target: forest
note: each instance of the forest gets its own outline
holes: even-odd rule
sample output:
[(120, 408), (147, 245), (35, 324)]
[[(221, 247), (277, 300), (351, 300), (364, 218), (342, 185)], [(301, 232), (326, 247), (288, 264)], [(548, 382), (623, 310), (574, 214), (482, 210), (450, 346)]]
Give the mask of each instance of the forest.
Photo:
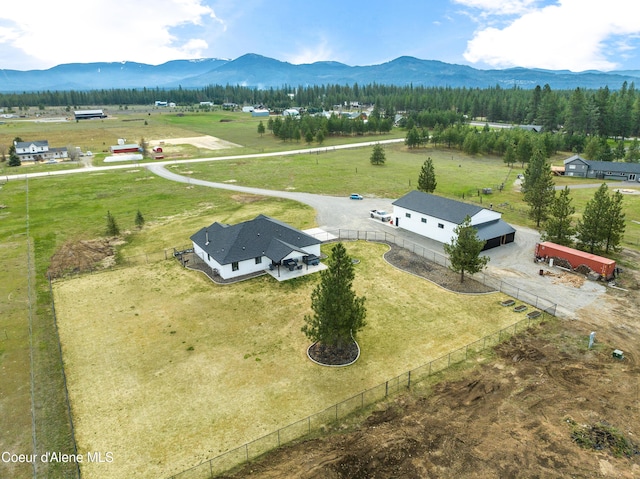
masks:
[(480, 119), (490, 122), (538, 125), (546, 132), (562, 131), (570, 136), (577, 135), (576, 143), (581, 145), (589, 135), (621, 139), (640, 136), (640, 97), (633, 83), (624, 82), (618, 89), (604, 87), (597, 90), (576, 89), (572, 91), (551, 89), (549, 85), (537, 86), (533, 89), (495, 87), (483, 89), (399, 86), (373, 84), (292, 86), (262, 90), (240, 86), (214, 85), (199, 89), (121, 89), (78, 91), (50, 91), (0, 94), (0, 105), (10, 112), (30, 107), (66, 107), (69, 111), (97, 105), (104, 106), (152, 105), (159, 99), (171, 101), (182, 107), (192, 107), (202, 102), (211, 102), (217, 105), (232, 103), (239, 105), (263, 105), (275, 113), (296, 106), (310, 113), (342, 107), (349, 109), (355, 103), (361, 108), (375, 105), (382, 118), (391, 119), (400, 111), (410, 122), (409, 126), (432, 128), (437, 124), (445, 126), (471, 119)]

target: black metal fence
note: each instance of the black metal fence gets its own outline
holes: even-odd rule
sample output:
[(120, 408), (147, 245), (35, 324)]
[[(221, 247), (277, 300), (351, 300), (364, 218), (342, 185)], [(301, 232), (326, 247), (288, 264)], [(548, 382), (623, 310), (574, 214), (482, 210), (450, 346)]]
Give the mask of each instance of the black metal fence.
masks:
[(292, 441), (304, 438), (312, 433), (331, 426), (341, 419), (375, 404), (386, 398), (407, 390), (432, 376), (445, 370), (451, 366), (465, 361), (470, 357), (498, 344), (516, 334), (530, 327), (532, 323), (540, 321), (546, 316), (543, 314), (534, 319), (528, 316), (520, 321), (456, 350), (397, 376), (329, 407), (319, 412), (297, 421), (275, 431), (170, 477), (170, 479), (211, 479), (233, 468), (258, 458), (268, 452)]

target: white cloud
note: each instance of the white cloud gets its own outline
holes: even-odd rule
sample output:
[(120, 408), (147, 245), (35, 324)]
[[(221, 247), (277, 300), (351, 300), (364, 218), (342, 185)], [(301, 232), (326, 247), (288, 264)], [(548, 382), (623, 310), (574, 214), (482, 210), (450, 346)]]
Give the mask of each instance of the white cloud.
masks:
[[(589, 69), (610, 70), (617, 68), (616, 56), (630, 51), (633, 47), (623, 40), (613, 41), (615, 37), (632, 35), (640, 33), (640, 4), (635, 0), (608, 0), (605, 7), (599, 2), (579, 0), (559, 0), (557, 4), (529, 10), (502, 28), (487, 26), (480, 28), (468, 43), (464, 58), (473, 63), (485, 63), (491, 66), (501, 68), (515, 66), (581, 71)], [(483, 3), (487, 9), (493, 8), (495, 2), (488, 0), (458, 0), (467, 3)]]
[(495, 15), (506, 15), (521, 14), (529, 11), (532, 6), (539, 2), (539, 0), (452, 0), (456, 3), (468, 7), (482, 10), (482, 16)]
[(317, 41), (313, 46), (305, 46), (298, 49), (298, 51), (292, 54), (285, 56), (285, 60), (293, 64), (308, 64), (320, 61), (336, 60), (333, 52), (325, 38)]
[[(61, 0), (56, 2), (36, 0), (23, 0), (19, 2), (9, 2), (0, 9), (0, 48), (5, 51), (11, 48), (14, 55), (22, 55), (24, 63), (28, 57), (33, 64), (52, 66), (60, 63), (129, 60), (155, 64), (178, 58), (196, 58), (207, 48), (207, 42), (194, 33), (189, 34), (188, 28), (203, 30), (211, 27), (222, 29), (224, 25), (211, 8), (203, 4), (203, 0), (136, 0), (132, 2), (125, 0)], [(181, 29), (181, 38), (172, 33), (172, 29)], [(5, 61), (8, 55), (4, 53)]]

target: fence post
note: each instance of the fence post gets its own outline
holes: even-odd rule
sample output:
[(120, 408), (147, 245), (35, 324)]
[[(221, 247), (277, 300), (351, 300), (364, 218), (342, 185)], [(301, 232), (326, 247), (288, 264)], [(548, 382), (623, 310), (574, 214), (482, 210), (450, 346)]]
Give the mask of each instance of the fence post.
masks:
[(411, 385), (411, 371), (409, 371), (408, 374), (408, 383), (407, 388), (410, 389)]
[(388, 381), (386, 381), (385, 390), (385, 397), (388, 396)]

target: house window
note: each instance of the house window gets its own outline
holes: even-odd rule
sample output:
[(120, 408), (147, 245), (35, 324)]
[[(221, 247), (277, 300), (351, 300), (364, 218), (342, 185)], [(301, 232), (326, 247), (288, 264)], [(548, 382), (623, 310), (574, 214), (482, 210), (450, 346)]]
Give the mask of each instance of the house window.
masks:
[(207, 258), (209, 262), (211, 259), (210, 254), (207, 254)]
[(411, 213), (405, 213), (405, 215), (407, 218), (411, 218)]
[(262, 257), (260, 256), (256, 257), (255, 258), (255, 264), (261, 264), (262, 262)]
[(443, 229), (444, 229), (444, 224), (440, 223), (438, 223), (438, 228)]
[(576, 165), (569, 165), (569, 169), (575, 169), (576, 167)]
[(427, 223), (427, 219), (425, 218), (421, 218), (421, 222), (423, 223)]
[(232, 262), (232, 271), (237, 271), (239, 270), (239, 266), (238, 262)]

